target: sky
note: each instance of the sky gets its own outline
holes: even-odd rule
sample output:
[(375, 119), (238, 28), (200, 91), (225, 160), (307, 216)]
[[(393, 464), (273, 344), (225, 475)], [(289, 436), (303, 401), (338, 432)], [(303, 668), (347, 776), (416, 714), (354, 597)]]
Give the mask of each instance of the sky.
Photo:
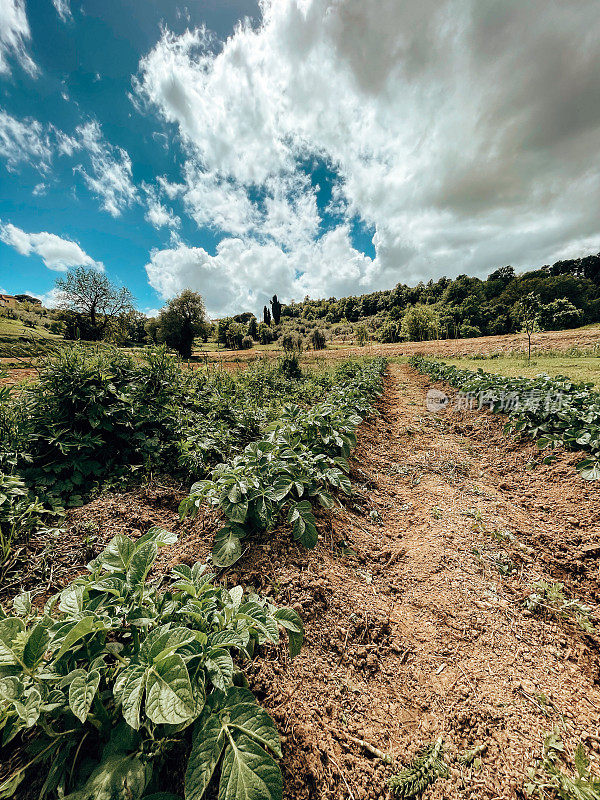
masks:
[(212, 317), (260, 308), (276, 292), (281, 300), (350, 295), (464, 273), (482, 276), (507, 263), (520, 270), (600, 251), (600, 14), (597, 0), (241, 0), (0, 0), (0, 292), (36, 294), (52, 305), (56, 279), (78, 265), (104, 270), (113, 282), (130, 287), (141, 311), (151, 314), (185, 287), (201, 292)]

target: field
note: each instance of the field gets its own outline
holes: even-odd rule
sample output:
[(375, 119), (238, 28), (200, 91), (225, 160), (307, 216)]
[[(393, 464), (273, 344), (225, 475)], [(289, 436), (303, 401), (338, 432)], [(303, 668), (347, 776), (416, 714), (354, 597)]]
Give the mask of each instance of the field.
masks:
[[(32, 610), (10, 611), (30, 627), (47, 598), (61, 590), (62, 625), (98, 617), (99, 587), (111, 591), (101, 600), (129, 670), (138, 663), (130, 625), (120, 621), (137, 585), (149, 620), (137, 629), (141, 638), (165, 617), (149, 611), (155, 578), (163, 591), (172, 569), (178, 569), (177, 626), (204, 648), (200, 632), (218, 597), (220, 650), (209, 655), (200, 680), (214, 699), (210, 726), (218, 719), (218, 691), (231, 685), (234, 667), (242, 670), (253, 695), (275, 725), (232, 689), (253, 744), (231, 728), (232, 748), (251, 748), (269, 788), (251, 797), (277, 798), (275, 760), (280, 764), (285, 800), (367, 800), (413, 796), (408, 789), (422, 778), (425, 798), (511, 800), (528, 796), (580, 798), (597, 798), (587, 767), (575, 772), (576, 749), (581, 743), (596, 775), (600, 767), (600, 482), (582, 479), (576, 467), (593, 445), (557, 443), (547, 464), (536, 442), (503, 431), (507, 416), (455, 403), (458, 388), (423, 375), (406, 357), (419, 353), (465, 369), (532, 378), (542, 371), (600, 384), (597, 357), (588, 353), (600, 343), (600, 328), (535, 335), (531, 365), (522, 356), (523, 336), (374, 346), (309, 354), (298, 364), (271, 350), (269, 360), (256, 360), (256, 354), (216, 352), (192, 370), (156, 359), (149, 364), (102, 361), (102, 374), (115, 373), (92, 388), (98, 422), (71, 440), (64, 431), (75, 412), (56, 420), (67, 375), (80, 387), (98, 374), (83, 354), (42, 378), (46, 403), (29, 423), (38, 425), (42, 411), (48, 415), (47, 429), (35, 428), (46, 443), (22, 469), (38, 489), (61, 487), (63, 501), (78, 494), (77, 506), (16, 536), (4, 561), (1, 600), (6, 611), (21, 590), (31, 591)], [(97, 669), (98, 683), (80, 679), (81, 698), (60, 699), (84, 718), (69, 750), (79, 764), (104, 723), (93, 695), (104, 690), (105, 713), (111, 713), (111, 670), (125, 670), (93, 626), (69, 644), (57, 623), (50, 631), (51, 666), (64, 677), (68, 670)], [(155, 790), (182, 792), (185, 763), (208, 764), (185, 723), (195, 712), (185, 710), (185, 679), (177, 701), (151, 706), (152, 685), (122, 711), (140, 724), (140, 736), (162, 736), (161, 725), (178, 720), (185, 728), (165, 757), (153, 751)], [(196, 680), (189, 636), (157, 662)], [(35, 697), (30, 687), (26, 711), (9, 711), (10, 724), (35, 732)], [(17, 737), (9, 745), (0, 773), (0, 783), (25, 764)], [(222, 595), (190, 568), (212, 558)], [(410, 775), (399, 772), (441, 737), (436, 754)], [(425, 397), (434, 385), (451, 399), (438, 413), (428, 410)], [(0, 618), (0, 652), (21, 652)], [(39, 795), (39, 775), (17, 787), (17, 798)], [(64, 590), (73, 580), (86, 589), (71, 611)], [(155, 409), (135, 428), (151, 395)], [(219, 780), (218, 769), (204, 796), (212, 798)], [(89, 559), (96, 559), (92, 579), (84, 577)], [(77, 468), (69, 455), (77, 440)], [(61, 454), (50, 448), (58, 434)], [(208, 730), (204, 716), (194, 729)], [(15, 423), (4, 417), (4, 434)], [(255, 739), (260, 721), (265, 739)]]

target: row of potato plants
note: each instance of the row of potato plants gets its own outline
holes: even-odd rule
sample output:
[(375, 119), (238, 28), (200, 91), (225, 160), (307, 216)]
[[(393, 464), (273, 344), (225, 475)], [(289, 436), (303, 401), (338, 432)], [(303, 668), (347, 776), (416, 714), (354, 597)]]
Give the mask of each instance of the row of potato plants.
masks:
[(589, 451), (589, 456), (578, 462), (576, 467), (581, 477), (587, 480), (600, 480), (600, 393), (594, 391), (591, 383), (576, 382), (565, 376), (552, 377), (542, 374), (533, 379), (508, 377), (477, 370), (460, 369), (440, 361), (414, 356), (410, 362), (413, 367), (426, 374), (434, 381), (443, 381), (476, 399), (479, 405), (510, 416), (504, 430), (535, 439), (539, 450), (551, 449), (559, 445), (571, 450)]
[(228, 590), (216, 584), (206, 565), (176, 565), (168, 578), (148, 578), (160, 547), (175, 543), (176, 535), (155, 527), (137, 540), (117, 535), (79, 578), (37, 610), (28, 592), (17, 596), (9, 613), (0, 607), (0, 731), (3, 755), (0, 764), (0, 797), (29, 796), (70, 800), (178, 800), (176, 795), (161, 790), (177, 788), (176, 774), (184, 773), (185, 800), (202, 800), (210, 785), (221, 800), (280, 800), (283, 780), (276, 759), (281, 756), (280, 739), (273, 720), (257, 703), (240, 668), (261, 644), (278, 643), (280, 626), (287, 631), (291, 656), (298, 653), (303, 637), (302, 621), (292, 609), (276, 607), (237, 586)]
[[(292, 609), (279, 608), (238, 586), (228, 590), (217, 584), (205, 565), (177, 565), (167, 577), (151, 572), (160, 547), (176, 543), (176, 535), (155, 527), (135, 541), (119, 535), (87, 567), (87, 572), (39, 609), (30, 593), (18, 595), (10, 611), (0, 608), (0, 799), (21, 796), (70, 800), (179, 800), (170, 790), (183, 786), (186, 800), (217, 796), (221, 800), (281, 800), (283, 779), (276, 759), (282, 755), (275, 723), (250, 692), (243, 670), (261, 645), (279, 643), (280, 627), (286, 631), (291, 657), (298, 654), (303, 638), (303, 622)], [(292, 396), (308, 403), (333, 384), (325, 400), (313, 407), (287, 406), (261, 438), (232, 461), (217, 468), (205, 484), (220, 488), (217, 495), (238, 538), (256, 528), (272, 527), (285, 505), (296, 536), (310, 547), (317, 541), (315, 522), (309, 498), (329, 507), (333, 502), (331, 487), (350, 492), (346, 459), (355, 441), (354, 429), (367, 412), (382, 382), (383, 361), (349, 362), (314, 380), (294, 380)], [(105, 395), (92, 392), (94, 380), (128, 406), (127, 396), (103, 372), (107, 363), (77, 362), (90, 372), (90, 397), (97, 410)], [(273, 384), (272, 400), (279, 394), (278, 379), (269, 369), (258, 372), (252, 379)], [(161, 387), (165, 387), (162, 354), (158, 354)], [(189, 501), (195, 509), (200, 496), (197, 491)], [(63, 375), (66, 363), (57, 367)]]
[(381, 390), (386, 360), (377, 358), (366, 362), (349, 364), (346, 373), (323, 401), (307, 409), (296, 405), (286, 407), (280, 417), (270, 425), (264, 437), (250, 444), (235, 458), (214, 468), (207, 479), (195, 482), (189, 495), (180, 505), (180, 514), (195, 513), (205, 503), (219, 507), (228, 521), (216, 535), (212, 553), (213, 563), (219, 567), (228, 567), (242, 556), (242, 540), (251, 533), (271, 530), (284, 514), (291, 525), (294, 538), (307, 548), (315, 547), (318, 533), (312, 503), (328, 508), (335, 503), (331, 489), (351, 494), (347, 459), (356, 442), (355, 430), (371, 408), (373, 400)]

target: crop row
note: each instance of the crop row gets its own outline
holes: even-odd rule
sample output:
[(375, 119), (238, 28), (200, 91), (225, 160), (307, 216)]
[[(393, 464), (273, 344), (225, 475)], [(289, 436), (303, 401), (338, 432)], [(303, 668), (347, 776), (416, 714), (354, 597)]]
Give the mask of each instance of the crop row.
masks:
[[(581, 460), (576, 466), (582, 478), (589, 480), (600, 480), (600, 393), (593, 390), (593, 384), (575, 382), (565, 376), (552, 377), (542, 374), (533, 379), (507, 377), (478, 370), (459, 369), (441, 362), (416, 356), (411, 359), (411, 365), (435, 381), (443, 381), (458, 389), (467, 397), (470, 404), (482, 408), (488, 408), (495, 413), (506, 413), (509, 418), (504, 430), (535, 439), (539, 450), (549, 450), (559, 445), (571, 450), (589, 451), (589, 456)], [(550, 454), (545, 461), (549, 462), (553, 459)]]
[(334, 504), (331, 488), (351, 493), (347, 458), (356, 442), (355, 430), (371, 407), (373, 399), (381, 389), (385, 360), (374, 359), (359, 366), (355, 365), (323, 401), (308, 409), (293, 405), (286, 407), (280, 418), (270, 424), (267, 434), (261, 439), (248, 445), (243, 452), (228, 462), (215, 466), (208, 479), (196, 482), (180, 507), (180, 514), (193, 513), (204, 503), (220, 507), (228, 521), (216, 536), (212, 553), (213, 563), (221, 568), (231, 565), (242, 556), (242, 539), (252, 533), (271, 530), (285, 512), (292, 527), (293, 537), (309, 549), (317, 543), (316, 521), (312, 503), (328, 508)]

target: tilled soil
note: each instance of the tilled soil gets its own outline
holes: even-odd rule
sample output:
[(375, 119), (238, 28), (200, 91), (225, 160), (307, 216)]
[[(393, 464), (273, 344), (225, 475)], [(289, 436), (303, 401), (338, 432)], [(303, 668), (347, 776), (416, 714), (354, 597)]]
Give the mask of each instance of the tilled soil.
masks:
[[(580, 456), (561, 452), (553, 465), (527, 469), (537, 456), (535, 446), (502, 435), (502, 418), (475, 411), (460, 411), (451, 406), (435, 415), (425, 409), (428, 380), (405, 365), (390, 365), (377, 415), (361, 425), (351, 467), (356, 494), (333, 512), (319, 512), (320, 543), (310, 552), (297, 547), (284, 526), (260, 541), (250, 542), (242, 559), (221, 577), (230, 584), (241, 582), (273, 597), (279, 605), (292, 605), (304, 618), (307, 636), (301, 654), (291, 662), (283, 647), (266, 649), (250, 669), (250, 685), (277, 722), (283, 741), (286, 800), (360, 800), (389, 797), (385, 780), (423, 746), (443, 734), (451, 774), (428, 790), (426, 798), (487, 798), (495, 800), (521, 797), (527, 769), (539, 754), (545, 733), (557, 727), (570, 757), (581, 740), (598, 774), (600, 761), (600, 639), (548, 610), (528, 612), (523, 605), (537, 580), (563, 581), (567, 598), (577, 597), (593, 608), (592, 619), (600, 628), (596, 605), (600, 599), (600, 487), (581, 480), (572, 466)], [(155, 523), (180, 532), (180, 543), (163, 554), (160, 565), (206, 558), (218, 519), (212, 514), (179, 523), (176, 511), (181, 493), (169, 487), (150, 487), (127, 495), (102, 498), (75, 512), (66, 538), (72, 555), (51, 573), (48, 584), (64, 583), (116, 532), (137, 535)], [(460, 767), (456, 755), (477, 746), (483, 747), (480, 766)], [(368, 746), (389, 753), (395, 766), (385, 765)]]

